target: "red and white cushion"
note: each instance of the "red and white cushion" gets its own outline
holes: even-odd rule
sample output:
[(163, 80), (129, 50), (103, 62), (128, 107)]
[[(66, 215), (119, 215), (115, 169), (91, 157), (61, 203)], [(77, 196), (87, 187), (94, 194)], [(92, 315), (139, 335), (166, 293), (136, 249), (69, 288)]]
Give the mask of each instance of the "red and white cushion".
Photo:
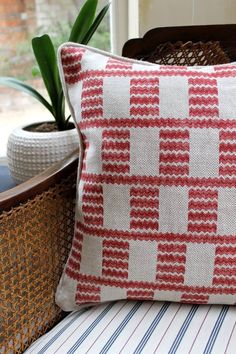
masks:
[(234, 304), (236, 300), (236, 140), (236, 64), (202, 67), (163, 66), (122, 58), (84, 46), (73, 44), (66, 44), (59, 50), (60, 68), (65, 93), (80, 133), (81, 148), (75, 234), (69, 258), (57, 291), (57, 303), (66, 310), (72, 310), (83, 304), (104, 302), (109, 300), (128, 299), (164, 300), (199, 303), (223, 303)]

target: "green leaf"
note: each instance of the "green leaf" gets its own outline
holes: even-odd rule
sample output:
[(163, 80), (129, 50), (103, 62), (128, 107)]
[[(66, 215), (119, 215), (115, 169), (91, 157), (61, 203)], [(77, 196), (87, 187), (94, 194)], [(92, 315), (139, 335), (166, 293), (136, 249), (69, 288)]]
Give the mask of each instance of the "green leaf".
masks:
[(103, 8), (97, 16), (93, 23), (86, 34), (81, 42), (81, 44), (86, 44), (88, 43), (95, 32), (106, 14), (109, 8), (110, 4), (108, 4)]
[(52, 103), (54, 111), (55, 119), (56, 117), (58, 108), (60, 105), (58, 101), (61, 97), (61, 92), (62, 90), (57, 65), (57, 61), (55, 51), (51, 40), (49, 36), (46, 34), (40, 37), (36, 37), (32, 39), (32, 45), (34, 53), (36, 59), (45, 85)]
[(24, 92), (30, 95), (36, 99), (41, 103), (49, 110), (52, 115), (53, 113), (53, 109), (49, 102), (37, 91), (32, 87), (30, 85), (26, 84), (20, 80), (9, 77), (0, 77), (0, 85), (7, 86)]
[(58, 91), (60, 79), (59, 81), (59, 75), (57, 67), (57, 62), (56, 55), (54, 47), (50, 38), (47, 34), (42, 35), (44, 36), (38, 37), (34, 37), (32, 40), (32, 46), (34, 53), (36, 59), (46, 87), (50, 97), (54, 93)]
[(41, 74), (40, 70), (38, 66), (33, 66), (32, 69), (32, 75), (33, 77), (37, 77), (41, 76)]
[(88, 31), (94, 20), (95, 15), (97, 6), (98, 0), (87, 0), (80, 11), (75, 21), (70, 34), (69, 41), (74, 42), (81, 43), (84, 37)]

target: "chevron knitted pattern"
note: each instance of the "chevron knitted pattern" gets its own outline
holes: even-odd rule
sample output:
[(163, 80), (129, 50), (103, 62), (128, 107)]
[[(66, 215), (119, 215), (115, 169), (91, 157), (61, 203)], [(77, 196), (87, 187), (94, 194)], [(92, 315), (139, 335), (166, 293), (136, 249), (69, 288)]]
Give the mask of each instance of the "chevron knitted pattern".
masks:
[(64, 44), (59, 51), (60, 70), (66, 96), (79, 131), (81, 143), (75, 232), (72, 247), (56, 296), (57, 303), (65, 310), (72, 310), (84, 305), (120, 299), (138, 299), (175, 301), (195, 303), (236, 303), (236, 63), (205, 67), (162, 66), (123, 58), (81, 45)]

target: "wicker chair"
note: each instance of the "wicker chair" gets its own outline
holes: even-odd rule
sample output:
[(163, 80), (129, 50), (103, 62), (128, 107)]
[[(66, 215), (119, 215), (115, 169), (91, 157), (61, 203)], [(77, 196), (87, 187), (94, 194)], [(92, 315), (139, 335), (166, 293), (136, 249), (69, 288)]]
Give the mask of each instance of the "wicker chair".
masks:
[[(78, 153), (76, 152), (66, 159), (50, 168), (38, 176), (0, 195), (0, 271), (1, 275), (0, 298), (0, 353), (22, 353), (31, 343), (48, 330), (63, 317), (63, 312), (54, 304), (54, 293), (67, 257), (73, 233), (76, 173), (78, 162)], [(129, 57), (165, 64), (198, 65), (225, 63), (236, 60), (236, 25), (218, 25), (216, 26), (204, 26), (165, 28), (154, 29), (148, 32), (143, 38), (129, 40), (124, 46), (123, 55)]]
[(131, 39), (124, 44), (122, 55), (131, 58), (167, 65), (210, 65), (228, 63), (236, 60), (236, 36), (235, 38), (236, 25), (209, 25), (207, 26), (190, 26), (176, 27), (156, 28), (149, 31), (141, 38)]

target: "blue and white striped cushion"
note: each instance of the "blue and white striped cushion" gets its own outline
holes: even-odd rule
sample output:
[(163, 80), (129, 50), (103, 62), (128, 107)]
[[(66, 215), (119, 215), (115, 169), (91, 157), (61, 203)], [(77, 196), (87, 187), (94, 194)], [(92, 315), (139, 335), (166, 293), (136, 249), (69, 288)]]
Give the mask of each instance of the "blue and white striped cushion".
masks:
[(98, 353), (103, 354), (107, 353), (114, 354), (118, 353), (127, 354), (135, 353), (182, 354), (236, 354), (236, 307), (232, 306), (211, 305), (194, 305), (163, 302), (141, 301), (118, 301), (74, 312), (69, 315), (52, 330), (33, 344), (25, 353), (39, 354), (48, 353), (71, 354), (76, 353), (83, 354), (87, 353), (94, 354)]

